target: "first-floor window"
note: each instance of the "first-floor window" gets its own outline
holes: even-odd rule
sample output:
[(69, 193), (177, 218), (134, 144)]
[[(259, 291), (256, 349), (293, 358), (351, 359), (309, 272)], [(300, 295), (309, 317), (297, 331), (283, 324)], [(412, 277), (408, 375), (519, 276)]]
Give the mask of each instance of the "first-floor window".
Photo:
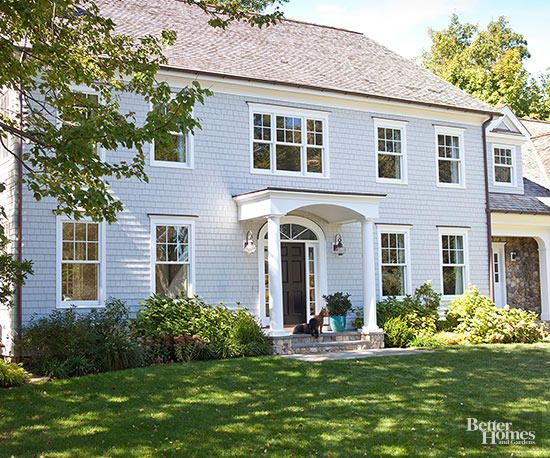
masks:
[(95, 222), (84, 221), (80, 222), (70, 221), (61, 221), (61, 258), (60, 262), (61, 284), (61, 302), (69, 304), (73, 302), (98, 302), (100, 290), (100, 225)]
[(465, 235), (460, 234), (441, 234), (442, 259), (443, 295), (460, 295), (464, 293), (466, 282), (466, 267), (465, 244)]
[(178, 222), (172, 223), (163, 221), (154, 223), (155, 256), (154, 271), (155, 286), (154, 293), (170, 297), (190, 294), (191, 278), (191, 239), (190, 235), (191, 225)]
[(404, 296), (407, 292), (407, 266), (406, 243), (406, 234), (403, 232), (382, 232), (380, 236), (381, 262), (382, 292), (382, 296)]

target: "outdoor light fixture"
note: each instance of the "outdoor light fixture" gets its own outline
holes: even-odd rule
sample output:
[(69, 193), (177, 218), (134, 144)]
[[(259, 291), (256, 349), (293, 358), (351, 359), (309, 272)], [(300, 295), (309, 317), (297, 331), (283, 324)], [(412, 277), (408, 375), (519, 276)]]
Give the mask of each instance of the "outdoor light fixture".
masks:
[(343, 244), (343, 241), (342, 236), (339, 232), (335, 237), (335, 241), (333, 245), (333, 253), (339, 255), (337, 256), (342, 256), (346, 251), (346, 249)]
[(518, 256), (518, 252), (517, 251), (513, 251), (510, 253), (510, 257), (511, 261), (516, 261)]
[(243, 251), (248, 254), (250, 255), (256, 252), (256, 246), (254, 242), (253, 237), (252, 231), (249, 230), (247, 233), (245, 242), (244, 243)]

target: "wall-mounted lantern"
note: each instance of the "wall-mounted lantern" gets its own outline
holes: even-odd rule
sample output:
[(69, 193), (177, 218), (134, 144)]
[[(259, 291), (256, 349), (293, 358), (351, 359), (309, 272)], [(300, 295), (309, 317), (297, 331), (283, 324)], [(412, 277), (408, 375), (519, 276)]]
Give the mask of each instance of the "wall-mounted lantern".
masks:
[(342, 256), (346, 251), (346, 249), (343, 244), (343, 241), (341, 233), (337, 233), (335, 237), (335, 241), (332, 248), (333, 253), (339, 256)]
[(511, 261), (516, 261), (518, 258), (518, 252), (516, 251), (511, 251), (510, 253), (510, 257)]
[(256, 252), (256, 246), (253, 237), (252, 231), (249, 230), (247, 233), (245, 242), (244, 243), (243, 251), (248, 254), (250, 255)]

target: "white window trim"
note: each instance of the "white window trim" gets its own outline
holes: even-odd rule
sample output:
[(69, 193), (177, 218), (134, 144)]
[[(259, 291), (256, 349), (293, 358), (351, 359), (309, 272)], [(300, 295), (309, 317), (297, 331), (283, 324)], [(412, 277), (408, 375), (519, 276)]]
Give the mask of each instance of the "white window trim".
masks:
[[(405, 246), (405, 260), (406, 264), (405, 269), (405, 295), (411, 294), (412, 290), (412, 275), (410, 247), (410, 226), (377, 224), (378, 238), (378, 285), (379, 297), (383, 299), (387, 297), (383, 295), (382, 268), (382, 233), (400, 234), (404, 234)], [(398, 299), (402, 299), (406, 296), (396, 296)]]
[(195, 271), (195, 219), (190, 217), (170, 216), (151, 216), (150, 217), (150, 288), (151, 294), (155, 294), (156, 288), (156, 276), (155, 272), (156, 268), (156, 225), (183, 225), (188, 226), (189, 234), (189, 285), (187, 293), (188, 297), (191, 297), (196, 294)]
[(92, 222), (91, 218), (82, 218), (78, 221), (66, 216), (57, 216), (56, 221), (56, 308), (62, 309), (66, 309), (75, 307), (80, 308), (103, 308), (106, 297), (106, 245), (105, 222), (98, 222), (98, 241), (99, 245), (98, 250), (99, 261), (98, 300), (88, 301), (62, 301), (62, 288), (61, 284), (62, 274), (62, 226), (63, 222)]
[[(250, 173), (255, 174), (285, 176), (313, 178), (321, 179), (330, 177), (329, 168), (329, 130), (328, 126), (329, 112), (314, 110), (255, 103), (248, 103), (249, 107), (249, 143), (250, 165)], [(319, 120), (323, 122), (323, 150), (322, 159), (323, 169), (322, 173), (307, 172), (307, 126), (305, 122), (302, 125), (301, 164), (301, 170), (297, 172), (291, 171), (281, 171), (276, 169), (276, 153), (275, 149), (276, 141), (276, 116), (291, 116)], [(271, 124), (270, 161), (271, 166), (269, 170), (259, 169), (254, 168), (254, 113), (259, 114), (270, 114), (272, 120)]]
[[(435, 151), (436, 169), (436, 183), (437, 187), (443, 188), (466, 189), (465, 159), (464, 138), (464, 128), (441, 126), (434, 126)], [(441, 183), (439, 175), (439, 160), (438, 139), (438, 135), (444, 135), (457, 136), (459, 139), (459, 150), (460, 154), (459, 165), (459, 183)]]
[(461, 295), (443, 295), (444, 288), (443, 281), (443, 269), (442, 236), (446, 235), (453, 236), (463, 236), (464, 254), (464, 286), (463, 291), (466, 292), (470, 283), (469, 260), (469, 239), (468, 241), (469, 228), (439, 227), (438, 230), (438, 236), (439, 240), (438, 244), (439, 248), (440, 276), (440, 290), (442, 294), (442, 300), (448, 303)]
[[(185, 136), (186, 154), (186, 162), (165, 161), (155, 160), (155, 145), (154, 138), (149, 144), (149, 156), (150, 160), (149, 163), (151, 167), (159, 167), (179, 169), (186, 169), (190, 170), (194, 169), (194, 135), (190, 130), (186, 134), (179, 132), (170, 132), (170, 134)], [(150, 102), (149, 107), (150, 111), (154, 110), (154, 105)], [(194, 111), (192, 109), (192, 117)]]
[[(374, 145), (375, 157), (376, 183), (402, 184), (404, 185), (408, 184), (407, 146), (407, 122), (403, 121), (391, 120), (379, 118), (374, 118)], [(393, 153), (379, 152), (378, 147), (378, 128), (382, 128), (399, 129), (401, 132), (401, 153), (397, 154)], [(385, 154), (399, 156), (401, 157), (401, 179), (379, 177), (378, 158), (380, 154)]]
[[(493, 166), (492, 170), (493, 176), (493, 185), (496, 187), (517, 187), (517, 179), (516, 181), (517, 173), (516, 148), (514, 145), (498, 144), (492, 144), (492, 162)], [(507, 149), (511, 150), (512, 165), (508, 166), (500, 164), (496, 164), (495, 159), (495, 149)], [(509, 183), (496, 181), (496, 166), (501, 167), (507, 167), (511, 169), (511, 182)]]

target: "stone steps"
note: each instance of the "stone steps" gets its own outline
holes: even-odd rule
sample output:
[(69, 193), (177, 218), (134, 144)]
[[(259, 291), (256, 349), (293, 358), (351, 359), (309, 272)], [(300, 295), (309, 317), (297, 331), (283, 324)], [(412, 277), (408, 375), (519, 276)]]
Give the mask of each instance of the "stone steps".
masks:
[(273, 344), (273, 354), (282, 355), (303, 354), (301, 355), (350, 351), (358, 351), (383, 348), (384, 344), (383, 338), (384, 334), (379, 332), (364, 334), (354, 331), (339, 333), (324, 333), (318, 338), (307, 335), (294, 335), (271, 337)]

